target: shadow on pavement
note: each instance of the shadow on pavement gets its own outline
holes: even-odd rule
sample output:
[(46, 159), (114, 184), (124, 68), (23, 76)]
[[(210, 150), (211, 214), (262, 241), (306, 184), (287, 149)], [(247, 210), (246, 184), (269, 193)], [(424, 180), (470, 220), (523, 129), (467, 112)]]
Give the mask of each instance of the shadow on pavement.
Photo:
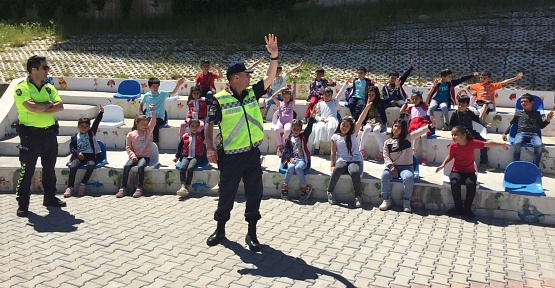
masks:
[(28, 218), (29, 223), (27, 225), (33, 226), (34, 229), (38, 232), (72, 232), (78, 230), (75, 225), (85, 222), (81, 219), (78, 219), (73, 215), (66, 211), (58, 207), (47, 207), (49, 214), (45, 216), (42, 216), (29, 211)]
[(231, 250), (240, 257), (243, 262), (257, 266), (257, 268), (249, 269), (244, 269), (238, 270), (238, 273), (272, 278), (281, 277), (286, 277), (295, 280), (314, 280), (318, 279), (319, 275), (326, 275), (332, 277), (345, 285), (345, 287), (354, 288), (353, 284), (341, 275), (312, 266), (306, 263), (303, 259), (290, 256), (267, 245), (261, 245), (261, 253), (256, 253), (251, 251), (237, 243), (224, 239), (221, 243), (221, 245)]

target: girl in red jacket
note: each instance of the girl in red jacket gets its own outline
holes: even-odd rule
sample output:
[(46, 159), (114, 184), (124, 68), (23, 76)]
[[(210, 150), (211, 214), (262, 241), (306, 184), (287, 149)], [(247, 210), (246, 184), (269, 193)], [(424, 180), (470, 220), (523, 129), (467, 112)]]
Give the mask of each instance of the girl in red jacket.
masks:
[(198, 166), (200, 159), (204, 153), (204, 133), (200, 132), (200, 120), (196, 119), (189, 119), (189, 127), (190, 133), (186, 133), (182, 136), (178, 146), (178, 151), (175, 156), (174, 162), (178, 162), (181, 152), (183, 157), (181, 161), (180, 174), (181, 188), (177, 191), (177, 195), (181, 197), (186, 197), (189, 193), (188, 191), (190, 188), (193, 176), (194, 169)]
[(182, 137), (186, 132), (187, 127), (189, 126), (188, 123), (191, 119), (198, 119), (200, 122), (200, 126), (199, 131), (202, 131), (204, 127), (204, 122), (207, 115), (207, 108), (208, 106), (206, 98), (201, 97), (201, 91), (198, 87), (194, 86), (190, 88), (190, 92), (187, 103), (188, 109), (187, 119), (181, 124), (180, 129), (180, 137)]

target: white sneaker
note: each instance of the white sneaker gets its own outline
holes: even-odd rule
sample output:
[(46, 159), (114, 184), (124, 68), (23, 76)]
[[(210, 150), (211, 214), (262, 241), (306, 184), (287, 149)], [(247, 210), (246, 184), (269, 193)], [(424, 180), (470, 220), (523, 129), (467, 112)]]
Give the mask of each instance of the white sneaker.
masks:
[(328, 200), (328, 201), (331, 205), (335, 205), (336, 203), (335, 197), (333, 196), (331, 192), (327, 192)]
[(412, 212), (411, 207), (410, 200), (406, 200), (406, 198), (403, 203), (404, 211), (405, 212), (410, 213)]
[(216, 184), (215, 186), (211, 188), (211, 192), (218, 193), (219, 193), (219, 184)]
[(356, 198), (355, 196), (355, 208), (361, 208), (362, 206), (362, 202), (361, 197), (357, 196)]
[(391, 200), (389, 199), (384, 199), (382, 203), (379, 207), (379, 208), (381, 211), (385, 211), (388, 210), (388, 209), (391, 205)]
[(183, 187), (179, 189), (176, 193), (177, 195), (181, 197), (185, 197), (189, 195), (189, 191), (185, 188)]

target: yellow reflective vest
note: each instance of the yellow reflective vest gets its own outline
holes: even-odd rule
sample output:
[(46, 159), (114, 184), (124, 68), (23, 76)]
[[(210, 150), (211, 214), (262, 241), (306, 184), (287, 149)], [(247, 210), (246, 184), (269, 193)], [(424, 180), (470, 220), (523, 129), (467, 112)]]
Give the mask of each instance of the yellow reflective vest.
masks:
[(258, 103), (252, 87), (247, 87), (248, 93), (242, 103), (234, 97), (226, 90), (219, 92), (214, 96), (220, 105), (222, 116), (219, 126), (222, 135), (223, 147), (225, 154), (236, 154), (248, 151), (255, 147), (259, 146), (264, 138), (263, 123), (262, 117)]

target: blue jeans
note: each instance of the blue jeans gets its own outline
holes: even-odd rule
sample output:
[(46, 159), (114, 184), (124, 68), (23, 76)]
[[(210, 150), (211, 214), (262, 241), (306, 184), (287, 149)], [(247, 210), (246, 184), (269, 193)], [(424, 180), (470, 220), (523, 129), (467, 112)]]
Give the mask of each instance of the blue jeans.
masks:
[[(276, 104), (271, 96), (273, 91), (270, 90), (269, 94), (270, 96), (267, 102), (266, 103), (266, 108), (265, 110), (264, 117), (262, 118), (266, 119), (267, 117), (267, 115), (270, 109), (271, 105)], [(283, 100), (281, 94), (278, 94), (277, 97), (278, 100)]]
[(538, 168), (541, 159), (542, 151), (542, 142), (540, 138), (537, 133), (517, 133), (514, 139), (513, 148), (513, 161), (520, 161), (520, 157), (521, 149), (523, 143), (531, 143), (534, 149), (534, 153), (533, 162)]
[(358, 121), (358, 119), (363, 109), (364, 105), (364, 100), (360, 98), (352, 97), (348, 99), (348, 107), (355, 121)]
[(306, 180), (304, 173), (304, 169), (306, 168), (306, 162), (302, 160), (297, 160), (293, 163), (295, 164), (288, 163), (287, 170), (286, 175), (285, 173), (284, 184), (288, 185), (293, 175), (296, 174), (299, 178), (301, 185), (303, 186), (307, 185)]
[(447, 126), (449, 122), (448, 111), (449, 111), (448, 102), (439, 102), (434, 99), (432, 99), (428, 108), (427, 115), (429, 116), (433, 116), (434, 111), (439, 107), (441, 110), (443, 115), (444, 125), (445, 126)]
[[(413, 166), (411, 165), (395, 165), (396, 170), (398, 171), (400, 176), (403, 181), (404, 187), (404, 198), (409, 200), (412, 196), (414, 183)], [(389, 168), (387, 168), (382, 172), (381, 185), (381, 194), (383, 199), (390, 199), (391, 189), (391, 180), (393, 179), (393, 175)]]

